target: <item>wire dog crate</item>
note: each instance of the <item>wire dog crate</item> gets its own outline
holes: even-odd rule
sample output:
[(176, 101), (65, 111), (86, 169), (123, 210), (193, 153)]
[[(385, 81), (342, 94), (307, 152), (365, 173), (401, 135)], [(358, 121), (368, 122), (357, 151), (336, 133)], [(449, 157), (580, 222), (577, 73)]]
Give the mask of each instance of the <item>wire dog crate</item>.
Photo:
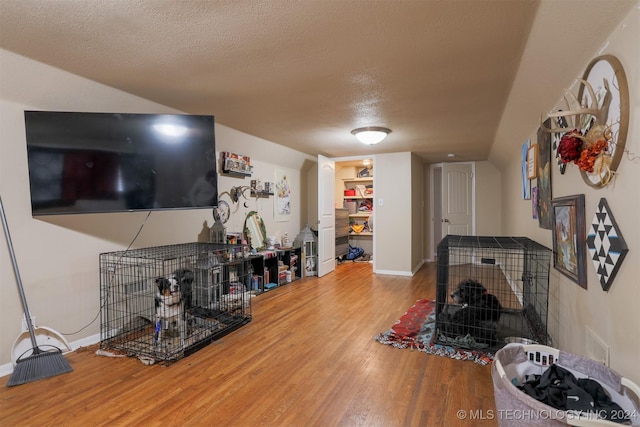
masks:
[(549, 338), (547, 329), (548, 311), (549, 277), (551, 250), (525, 237), (488, 237), (448, 235), (439, 243), (437, 252), (436, 323), (436, 342), (464, 348), (494, 350), (503, 347), (508, 337), (526, 338), (542, 344), (548, 344)]
[(169, 363), (191, 354), (216, 339), (229, 333), (247, 323), (251, 320), (250, 286), (250, 261), (244, 246), (209, 243), (187, 243), (100, 254), (101, 342), (99, 347), (154, 361)]

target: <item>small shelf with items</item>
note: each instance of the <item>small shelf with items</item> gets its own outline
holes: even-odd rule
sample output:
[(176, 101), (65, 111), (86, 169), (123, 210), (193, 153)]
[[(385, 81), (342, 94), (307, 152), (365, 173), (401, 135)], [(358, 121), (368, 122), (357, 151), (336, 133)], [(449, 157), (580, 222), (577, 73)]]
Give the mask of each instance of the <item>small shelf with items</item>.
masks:
[(221, 152), (222, 162), (222, 173), (226, 175), (245, 178), (243, 177), (251, 176), (253, 167), (250, 163), (250, 157), (229, 152)]
[(294, 247), (292, 248), (282, 248), (269, 251), (259, 252), (250, 258), (251, 264), (251, 289), (257, 293), (262, 293), (283, 285), (297, 280), (302, 277), (301, 262), (301, 247)]
[[(278, 277), (278, 284), (281, 285), (295, 281), (301, 278), (302, 271), (300, 267), (301, 255), (301, 247), (292, 247), (290, 248), (282, 248), (277, 250), (278, 256), (278, 266), (279, 270)], [(281, 275), (283, 271), (285, 275)]]
[(373, 199), (373, 177), (368, 177), (366, 178), (353, 178), (343, 179), (344, 185), (345, 186), (344, 193), (344, 199)]
[(258, 179), (259, 180), (251, 180), (251, 186), (250, 184), (251, 194), (252, 197), (263, 198), (267, 198), (274, 195), (273, 188), (273, 183), (267, 182), (262, 183), (262, 181)]

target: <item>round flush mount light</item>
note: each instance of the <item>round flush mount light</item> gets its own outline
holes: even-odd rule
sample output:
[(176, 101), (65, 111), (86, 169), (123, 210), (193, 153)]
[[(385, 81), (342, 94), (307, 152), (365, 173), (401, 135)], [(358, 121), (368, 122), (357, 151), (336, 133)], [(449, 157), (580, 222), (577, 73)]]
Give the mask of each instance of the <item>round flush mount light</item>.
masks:
[(390, 129), (382, 127), (363, 127), (352, 130), (351, 133), (361, 142), (368, 145), (373, 145), (378, 143), (382, 141), (391, 131)]

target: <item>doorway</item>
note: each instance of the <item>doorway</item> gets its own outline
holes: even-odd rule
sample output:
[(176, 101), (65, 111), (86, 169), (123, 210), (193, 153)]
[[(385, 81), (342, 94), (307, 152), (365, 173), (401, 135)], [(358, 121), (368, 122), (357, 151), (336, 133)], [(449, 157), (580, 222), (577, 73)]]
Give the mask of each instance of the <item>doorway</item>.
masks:
[[(328, 185), (318, 185), (318, 200), (325, 200), (318, 209), (326, 211), (329, 206), (327, 202), (331, 200), (331, 208), (344, 218), (344, 227), (341, 231), (338, 225), (338, 215), (335, 219), (336, 223), (334, 239), (330, 242), (319, 236), (319, 240), (325, 240), (323, 245), (327, 250), (333, 246), (332, 250), (336, 250), (336, 260), (340, 250), (341, 256), (347, 253), (349, 246), (361, 247), (365, 254), (356, 260), (371, 262), (375, 272), (375, 244), (376, 240), (374, 230), (375, 225), (373, 216), (375, 203), (375, 195), (374, 188), (375, 176), (374, 172), (375, 156), (355, 156), (347, 157), (324, 159), (333, 162), (333, 170), (334, 186), (329, 192)], [(331, 180), (323, 178), (318, 180), (327, 182)], [(324, 160), (319, 157), (319, 164)], [(347, 252), (343, 249), (347, 248)]]
[(430, 214), (431, 219), (430, 226), (430, 248), (433, 260), (435, 259), (438, 244), (447, 234), (462, 235), (475, 235), (475, 162), (461, 162), (459, 163), (444, 163), (431, 165), (430, 170), (431, 193)]

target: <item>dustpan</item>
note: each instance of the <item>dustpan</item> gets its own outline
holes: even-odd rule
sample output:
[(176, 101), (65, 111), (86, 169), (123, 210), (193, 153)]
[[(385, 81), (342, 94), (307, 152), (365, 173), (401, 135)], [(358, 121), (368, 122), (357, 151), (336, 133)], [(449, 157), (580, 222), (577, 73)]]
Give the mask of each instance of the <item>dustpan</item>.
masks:
[[(15, 359), (13, 371), (7, 385), (9, 387), (34, 381), (69, 372), (73, 370), (64, 357), (60, 348), (52, 345), (39, 345), (36, 336), (35, 330), (29, 310), (12, 243), (8, 225), (1, 197), (0, 198), (0, 216), (7, 245), (10, 254), (17, 286), (20, 295), (31, 346)], [(51, 337), (63, 338), (62, 336), (53, 330), (49, 330)]]
[[(56, 347), (62, 350), (72, 351), (73, 350), (66, 338), (56, 331), (48, 327), (32, 325), (38, 347), (39, 346), (48, 346)], [(24, 330), (15, 340), (12, 349), (11, 359), (13, 366), (15, 366), (19, 357), (32, 348), (32, 343), (30, 338), (30, 334), (28, 330)]]

